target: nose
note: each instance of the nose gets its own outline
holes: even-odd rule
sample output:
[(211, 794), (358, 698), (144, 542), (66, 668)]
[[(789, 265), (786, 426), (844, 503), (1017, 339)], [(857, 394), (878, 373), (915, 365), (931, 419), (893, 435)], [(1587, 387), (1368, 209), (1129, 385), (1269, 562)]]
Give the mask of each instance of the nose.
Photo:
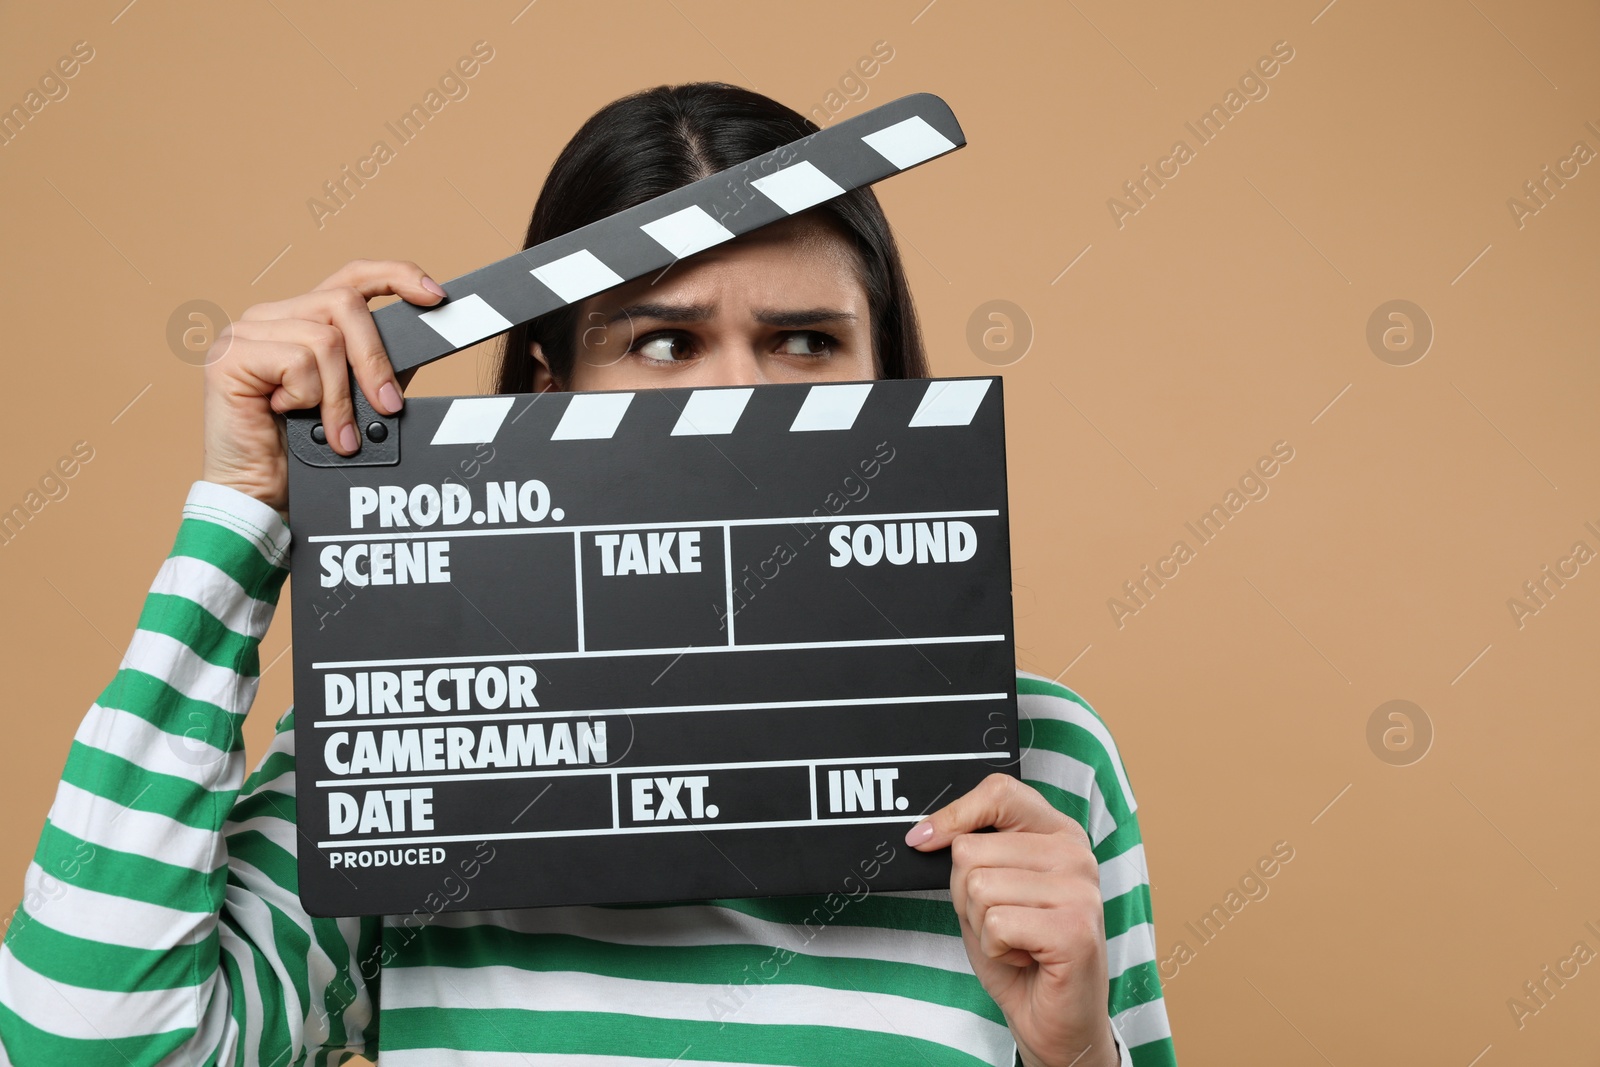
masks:
[(716, 353), (712, 361), (710, 384), (722, 386), (750, 386), (770, 383), (772, 379), (768, 376), (764, 362), (750, 345), (743, 344), (732, 344), (724, 347)]

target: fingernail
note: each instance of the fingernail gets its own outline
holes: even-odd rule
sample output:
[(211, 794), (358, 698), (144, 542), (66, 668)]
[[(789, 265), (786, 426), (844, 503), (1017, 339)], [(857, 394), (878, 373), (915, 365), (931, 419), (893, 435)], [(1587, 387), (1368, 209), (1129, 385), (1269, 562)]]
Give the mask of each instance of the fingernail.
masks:
[(428, 291), (440, 297), (444, 297), (447, 295), (444, 289), (437, 283), (428, 276), (423, 276), (420, 283)]
[(905, 844), (914, 847), (927, 841), (933, 836), (934, 828), (930, 821), (922, 821), (911, 828), (905, 836)]
[(355, 452), (359, 446), (359, 441), (354, 426), (347, 424), (341, 428), (340, 435), (341, 447), (347, 452)]
[(392, 414), (398, 412), (403, 404), (403, 399), (397, 387), (392, 383), (387, 382), (379, 389), (379, 399), (387, 409), (387, 413)]

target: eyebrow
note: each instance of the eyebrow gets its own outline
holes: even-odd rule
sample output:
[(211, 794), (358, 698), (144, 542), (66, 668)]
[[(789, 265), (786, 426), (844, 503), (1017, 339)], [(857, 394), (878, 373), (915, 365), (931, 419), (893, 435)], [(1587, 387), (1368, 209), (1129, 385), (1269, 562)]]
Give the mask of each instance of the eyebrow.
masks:
[(858, 319), (854, 313), (839, 309), (816, 307), (807, 309), (777, 310), (762, 309), (755, 312), (756, 319), (764, 325), (781, 327), (800, 327), (829, 322), (854, 322)]
[[(610, 324), (626, 318), (652, 319), (657, 321), (687, 323), (703, 321), (712, 317), (716, 310), (714, 306), (701, 304), (685, 305), (658, 303), (640, 303), (621, 308), (606, 321)], [(765, 325), (788, 328), (796, 328), (828, 322), (855, 322), (858, 318), (853, 312), (826, 307), (795, 309), (760, 309), (755, 312), (756, 320)]]

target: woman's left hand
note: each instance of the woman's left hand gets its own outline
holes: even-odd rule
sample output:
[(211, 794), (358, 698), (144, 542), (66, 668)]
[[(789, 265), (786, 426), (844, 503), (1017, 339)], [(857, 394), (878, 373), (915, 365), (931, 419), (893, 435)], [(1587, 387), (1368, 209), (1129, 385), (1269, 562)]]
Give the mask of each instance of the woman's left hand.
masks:
[[(1049, 804), (1037, 790), (1008, 775), (995, 772), (970, 791), (916, 824), (906, 835), (907, 844), (924, 852), (950, 846), (953, 864), (950, 889), (964, 944), (975, 975), (1003, 1012), (1023, 1060), (1030, 1067), (1115, 1067), (1119, 1063), (1108, 1016), (1107, 954), (1097, 865), (1087, 834), (1078, 823)], [(992, 826), (997, 833), (974, 832)]]

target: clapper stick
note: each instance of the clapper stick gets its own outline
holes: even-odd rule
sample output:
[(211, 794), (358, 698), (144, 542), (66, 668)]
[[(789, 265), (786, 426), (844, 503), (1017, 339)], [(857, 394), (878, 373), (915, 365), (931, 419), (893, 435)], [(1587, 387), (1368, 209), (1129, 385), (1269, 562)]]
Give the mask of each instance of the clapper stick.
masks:
[[(671, 263), (962, 147), (966, 138), (946, 102), (931, 93), (902, 97), (688, 185), (443, 283), (448, 300), (429, 309), (399, 301), (372, 313), (384, 347), (396, 372), (412, 370), (590, 295), (665, 268)], [(375, 412), (358, 387), (351, 389), (357, 423), (364, 437), (362, 452), (345, 458), (316, 435), (316, 412), (296, 412), (288, 420), (290, 448), (306, 462), (320, 466), (391, 465), (399, 456), (398, 419)]]
[(924, 93), (903, 97), (708, 177), (444, 283), (448, 301), (428, 310), (402, 301), (375, 311), (374, 319), (395, 371), (403, 373), (590, 295), (663, 268), (680, 259), (962, 147), (966, 140), (951, 110), (939, 97)]

